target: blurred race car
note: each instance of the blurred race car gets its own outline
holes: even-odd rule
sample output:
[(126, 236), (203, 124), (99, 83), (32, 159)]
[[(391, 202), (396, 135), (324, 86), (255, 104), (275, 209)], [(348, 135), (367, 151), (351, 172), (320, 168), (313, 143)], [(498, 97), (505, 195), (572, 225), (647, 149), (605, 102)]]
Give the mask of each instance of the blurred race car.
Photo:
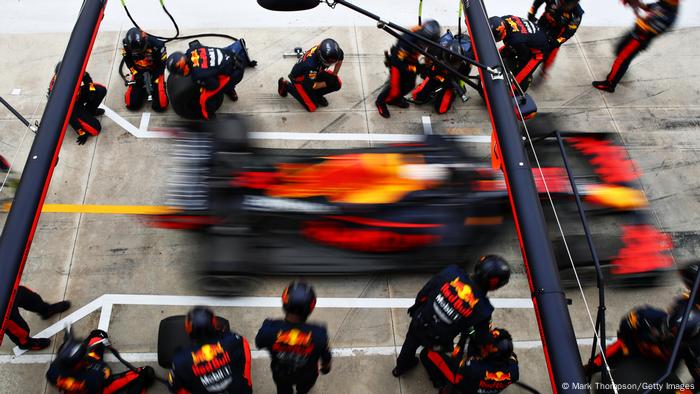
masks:
[[(456, 138), (428, 134), (421, 142), (345, 150), (278, 150), (254, 148), (248, 142), (246, 128), (239, 119), (233, 118), (215, 122), (192, 124), (177, 139), (175, 156), (180, 162), (174, 174), (168, 203), (179, 211), (174, 214), (151, 217), (152, 224), (161, 227), (202, 231), (205, 235), (207, 255), (202, 263), (203, 286), (210, 292), (229, 292), (246, 277), (262, 274), (333, 274), (423, 270), (435, 270), (448, 264), (474, 260), (480, 249), (501, 232), (510, 215), (509, 197), (503, 175), (482, 160), (467, 154)], [(643, 218), (648, 203), (642, 192), (632, 186), (639, 174), (622, 148), (614, 144), (609, 134), (569, 133), (564, 137), (571, 155), (577, 159), (577, 185), (591, 213), (601, 216), (621, 216), (625, 221), (612, 238), (608, 233), (598, 251), (609, 273), (619, 279), (655, 276), (672, 265), (668, 239)], [(541, 138), (540, 161), (544, 167), (533, 171), (538, 188), (544, 197), (547, 189), (558, 202), (571, 206), (572, 191), (564, 167), (547, 164), (543, 155), (553, 145), (550, 138)], [(571, 246), (577, 266), (592, 266), (590, 254), (578, 250), (578, 241)], [(645, 257), (628, 249), (638, 247), (640, 242), (644, 244)], [(559, 259), (563, 270), (571, 266), (567, 259)]]

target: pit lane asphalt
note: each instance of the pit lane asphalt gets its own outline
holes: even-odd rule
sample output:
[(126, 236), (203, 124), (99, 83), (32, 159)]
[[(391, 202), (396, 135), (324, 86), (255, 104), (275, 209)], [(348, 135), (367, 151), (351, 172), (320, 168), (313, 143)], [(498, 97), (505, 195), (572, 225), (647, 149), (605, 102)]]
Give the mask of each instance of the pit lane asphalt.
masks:
[[(641, 178), (659, 225), (674, 236), (678, 262), (697, 256), (700, 248), (698, 199), (700, 88), (697, 66), (700, 56), (685, 53), (684, 44), (700, 37), (700, 29), (683, 29), (662, 37), (636, 61), (615, 95), (603, 94), (590, 87), (590, 80), (603, 78), (611, 65), (615, 38), (623, 35), (623, 28), (582, 28), (573, 41), (564, 46), (550, 79), (531, 90), (542, 112), (556, 112), (573, 130), (617, 132), (646, 174)], [(421, 116), (431, 115), (429, 107), (393, 111), (389, 121), (378, 116), (372, 103), (386, 77), (382, 52), (391, 45), (390, 37), (369, 27), (298, 28), (294, 29), (249, 29), (244, 36), (260, 68), (249, 71), (238, 89), (240, 102), (223, 104), (222, 112), (247, 114), (257, 131), (340, 133), (421, 133)], [(199, 295), (186, 279), (199, 251), (189, 234), (149, 228), (132, 216), (77, 213), (46, 213), (41, 219), (22, 281), (50, 300), (71, 299), (76, 309), (105, 294)], [(79, 147), (68, 129), (46, 203), (75, 204), (161, 205), (169, 161), (167, 140), (135, 138), (109, 118), (103, 117), (104, 133)], [(40, 119), (51, 69), (64, 50), (68, 34), (2, 34), (0, 48), (16, 56), (0, 58), (0, 93), (32, 121)], [(276, 95), (276, 78), (286, 74), (294, 61), (281, 56), (296, 46), (307, 48), (326, 35), (337, 39), (349, 55), (342, 69), (343, 91), (329, 97), (331, 106), (309, 115), (292, 99)], [(424, 373), (418, 369), (399, 380), (390, 376), (394, 356), (383, 354), (360, 354), (353, 357), (339, 357), (331, 374), (318, 380), (317, 393), (423, 393), (431, 388)], [(328, 321), (335, 348), (390, 348), (402, 342), (408, 320), (403, 309), (319, 308), (313, 319)], [(109, 329), (116, 347), (124, 352), (146, 354), (155, 352), (157, 324), (162, 317), (185, 312), (187, 307), (114, 305)], [(430, 275), (417, 275), (388, 275), (311, 279), (321, 297), (411, 298)], [(116, 72), (122, 31), (100, 33), (88, 69), (95, 80), (110, 86), (105, 105), (138, 128), (142, 114), (126, 112), (122, 104), (124, 87)], [(680, 288), (675, 280), (660, 288), (632, 291), (608, 290), (608, 333), (614, 333), (620, 317), (632, 306), (647, 303), (664, 308)], [(489, 119), (475, 92), (471, 101), (442, 116), (432, 116), (434, 124), (453, 134), (490, 135)], [(34, 364), (0, 364), (0, 385), (4, 392), (48, 393), (42, 378), (47, 366), (45, 357)], [(516, 272), (510, 285), (494, 295), (503, 298), (529, 298), (529, 293), (514, 232), (508, 230), (488, 249), (512, 260)], [(539, 338), (533, 310), (498, 309), (493, 322), (510, 330), (517, 341), (531, 343)], [(27, 157), (31, 135), (19, 146), (25, 129), (5, 111), (0, 114), (0, 154), (11, 158), (19, 147), (19, 170)], [(274, 308), (218, 308), (218, 312), (231, 320), (235, 329), (251, 338), (264, 317), (281, 314)], [(522, 381), (548, 392), (546, 369), (540, 348), (519, 348)], [(571, 314), (579, 338), (593, 335), (580, 294), (573, 289), (566, 294), (572, 299)], [(369, 142), (316, 142), (261, 140), (263, 146), (287, 148), (314, 148), (368, 146)], [(255, 359), (253, 375), (257, 392), (273, 392), (265, 358)], [(265, 278), (250, 296), (278, 296), (288, 279)], [(177, 119), (172, 112), (151, 115), (149, 129), (163, 127)], [(96, 312), (76, 324), (77, 333), (85, 333), (99, 324)], [(58, 320), (42, 321), (31, 316), (28, 320), (35, 333)], [(590, 286), (584, 292), (593, 309), (596, 303), (596, 290)], [(489, 147), (476, 145), (469, 148), (486, 160)], [(5, 340), (0, 350), (3, 355), (10, 355), (10, 340)], [(185, 48), (187, 43), (177, 43), (169, 51)], [(582, 357), (587, 359), (590, 346), (583, 346)], [(216, 40), (202, 41), (210, 45), (224, 44)], [(39, 354), (49, 354), (57, 349), (56, 345)]]

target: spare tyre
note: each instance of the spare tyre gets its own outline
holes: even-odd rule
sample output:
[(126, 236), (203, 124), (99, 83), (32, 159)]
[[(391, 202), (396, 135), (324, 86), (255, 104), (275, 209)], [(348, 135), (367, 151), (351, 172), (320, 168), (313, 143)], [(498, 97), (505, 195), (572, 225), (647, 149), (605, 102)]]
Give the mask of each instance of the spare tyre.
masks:
[[(184, 118), (196, 120), (203, 119), (201, 107), (199, 102), (200, 94), (200, 86), (195, 83), (192, 78), (171, 73), (168, 77), (167, 84), (167, 91), (170, 102), (173, 109), (176, 113)], [(223, 104), (223, 95), (216, 96), (211, 103), (215, 112)]]
[[(181, 349), (191, 347), (192, 343), (184, 328), (186, 315), (179, 315), (165, 318), (160, 322), (158, 334), (157, 355), (159, 366), (167, 369), (171, 367), (174, 354)], [(227, 332), (230, 328), (228, 320), (221, 317), (217, 316), (217, 324)]]

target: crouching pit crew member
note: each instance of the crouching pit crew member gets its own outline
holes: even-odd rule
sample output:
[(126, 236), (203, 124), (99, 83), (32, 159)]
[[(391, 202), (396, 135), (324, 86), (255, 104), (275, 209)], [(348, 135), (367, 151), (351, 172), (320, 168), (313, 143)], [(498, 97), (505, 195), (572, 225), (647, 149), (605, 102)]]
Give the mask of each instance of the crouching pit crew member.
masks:
[[(629, 312), (627, 316), (621, 320), (616, 341), (605, 349), (605, 359), (613, 369), (620, 359), (630, 356), (636, 356), (666, 363), (670, 360), (674, 339), (669, 326), (668, 314), (661, 310), (648, 306), (636, 308)], [(603, 366), (603, 358), (600, 354), (584, 367), (588, 375), (601, 370)]]
[(161, 112), (167, 109), (168, 103), (166, 92), (164, 73), (166, 65), (167, 54), (164, 42), (143, 32), (134, 26), (127, 31), (123, 44), (122, 55), (125, 63), (130, 70), (131, 76), (125, 95), (125, 105), (130, 110), (139, 110), (146, 100), (150, 102), (154, 111)]
[(513, 342), (510, 334), (504, 329), (496, 328), (491, 330), (491, 336), (486, 344), (480, 345), (470, 344), (466, 357), (458, 350), (455, 354), (437, 352), (427, 348), (423, 349), (420, 355), (420, 359), (435, 387), (440, 389), (440, 394), (457, 394), (482, 393), (496, 394), (504, 390), (519, 379), (519, 370), (517, 358), (513, 351)]
[(224, 331), (218, 326), (216, 316), (210, 309), (203, 307), (194, 307), (187, 315), (185, 322), (185, 329), (193, 342), (192, 346), (176, 352), (168, 378), (171, 391), (179, 394), (193, 393), (252, 394), (251, 364), (251, 355), (248, 341), (243, 337), (231, 331)]
[[(98, 108), (100, 104), (106, 95), (107, 91), (105, 86), (95, 83), (86, 71), (83, 75), (79, 91), (78, 96), (75, 100), (73, 110), (69, 119), (69, 123), (78, 135), (76, 142), (80, 145), (84, 145), (89, 136), (97, 136), (101, 131), (101, 124), (97, 117), (104, 114), (104, 109)], [(51, 94), (57, 76), (60, 70), (61, 62), (56, 65), (49, 87), (47, 97)]]
[[(461, 85), (461, 81), (444, 68), (436, 64), (424, 67), (424, 81), (414, 89), (411, 94), (414, 103), (419, 104), (426, 103), (433, 99), (435, 112), (439, 114), (444, 114), (450, 110), (456, 97), (462, 97), (462, 101), (466, 101), (467, 93)], [(442, 51), (442, 60), (447, 64), (464, 75), (468, 75), (470, 70), (470, 65), (451, 53), (455, 53), (464, 56), (466, 55), (461, 41), (469, 39), (467, 38), (452, 37), (442, 43), (443, 47), (451, 52)], [(451, 37), (451, 33), (447, 33)]]
[[(384, 88), (376, 99), (375, 104), (381, 116), (388, 119), (390, 115), (387, 105), (392, 105), (401, 108), (408, 108), (410, 103), (403, 97), (416, 87), (416, 77), (420, 66), (419, 62), (420, 52), (413, 47), (413, 44), (425, 49), (426, 44), (419, 40), (407, 34), (403, 34), (394, 46), (391, 48), (389, 53), (385, 53), (387, 58), (385, 63), (389, 69), (389, 80)], [(440, 24), (434, 20), (427, 20), (422, 25), (414, 27), (412, 31), (422, 37), (435, 42), (440, 38), (441, 30)]]
[(396, 377), (400, 376), (417, 365), (419, 360), (415, 356), (417, 349), (422, 346), (438, 352), (452, 352), (454, 339), (460, 334), (471, 335), (475, 345), (487, 344), (489, 340), (491, 316), (494, 309), (487, 297), (487, 292), (495, 290), (507, 284), (510, 277), (511, 269), (507, 262), (499, 256), (489, 255), (480, 258), (475, 267), (473, 274), (469, 275), (465, 270), (454, 265), (449, 266), (430, 280), (417, 294), (415, 304), (407, 311), (412, 319), (395, 367), (391, 373)]
[(501, 51), (506, 66), (510, 67), (515, 79), (523, 91), (527, 90), (532, 80), (532, 75), (543, 60), (543, 53), (547, 51), (548, 45), (547, 35), (533, 23), (517, 16), (509, 15), (501, 17), (491, 17), (489, 21), (494, 38), (498, 42), (502, 41), (505, 45)]
[(306, 283), (294, 281), (284, 291), (282, 297), (285, 318), (276, 320), (269, 319), (265, 320), (256, 337), (256, 347), (268, 350), (271, 356), (271, 367), (273, 379), (277, 387), (277, 394), (293, 394), (295, 386), (298, 394), (308, 393), (315, 384), (319, 374), (319, 363), (321, 374), (328, 374), (331, 369), (331, 355), (328, 343), (328, 334), (325, 326), (307, 323), (308, 317), (314, 309), (316, 298), (313, 288)]
[(215, 117), (215, 111), (221, 103), (220, 98), (224, 94), (234, 101), (239, 100), (235, 89), (237, 84), (241, 82), (246, 67), (254, 67), (258, 63), (250, 59), (244, 42), (241, 38), (226, 48), (219, 48), (203, 46), (196, 40), (189, 44), (189, 49), (186, 53), (176, 52), (169, 56), (167, 62), (167, 68), (172, 73), (184, 76), (190, 76), (195, 83), (200, 87), (199, 104), (201, 111), (202, 118), (207, 120)]
[(83, 341), (76, 339), (67, 330), (64, 342), (59, 349), (55, 359), (51, 364), (46, 374), (47, 381), (62, 394), (110, 394), (114, 393), (133, 394), (143, 394), (151, 386), (155, 379), (154, 370), (149, 366), (138, 368), (114, 375), (111, 369), (104, 360), (104, 353), (107, 348), (112, 348), (107, 333), (101, 330), (93, 330), (88, 337)]
[[(288, 81), (283, 78), (278, 79), (278, 94), (285, 98), (289, 92), (308, 112), (314, 112), (319, 107), (328, 107), (328, 102), (324, 95), (341, 90), (342, 83), (338, 75), (344, 59), (344, 53), (337, 42), (333, 39), (327, 38), (304, 53), (291, 70)], [(329, 70), (332, 65), (334, 70)]]

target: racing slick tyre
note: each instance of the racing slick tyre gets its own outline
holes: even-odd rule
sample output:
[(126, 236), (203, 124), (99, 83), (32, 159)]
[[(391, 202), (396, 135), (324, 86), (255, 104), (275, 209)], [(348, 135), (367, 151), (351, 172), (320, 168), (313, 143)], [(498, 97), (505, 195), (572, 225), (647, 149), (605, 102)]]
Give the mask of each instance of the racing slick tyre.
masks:
[[(158, 333), (157, 356), (159, 366), (167, 369), (171, 368), (173, 356), (179, 350), (191, 346), (191, 341), (184, 328), (186, 315), (179, 315), (165, 318), (160, 323)], [(217, 316), (217, 324), (224, 330), (229, 330), (230, 326), (227, 319)]]
[[(169, 74), (167, 82), (167, 91), (170, 102), (173, 109), (176, 113), (184, 118), (196, 120), (203, 119), (201, 107), (199, 102), (200, 94), (200, 87), (190, 77), (186, 77), (175, 74)], [(220, 95), (214, 99), (213, 108), (215, 112), (222, 105), (224, 96)]]
[(201, 130), (205, 132), (211, 133), (216, 141), (216, 150), (220, 152), (233, 153), (237, 153), (243, 151), (247, 151), (249, 147), (248, 138), (247, 125), (240, 117), (233, 115), (221, 115), (214, 120), (207, 122), (201, 123)]

